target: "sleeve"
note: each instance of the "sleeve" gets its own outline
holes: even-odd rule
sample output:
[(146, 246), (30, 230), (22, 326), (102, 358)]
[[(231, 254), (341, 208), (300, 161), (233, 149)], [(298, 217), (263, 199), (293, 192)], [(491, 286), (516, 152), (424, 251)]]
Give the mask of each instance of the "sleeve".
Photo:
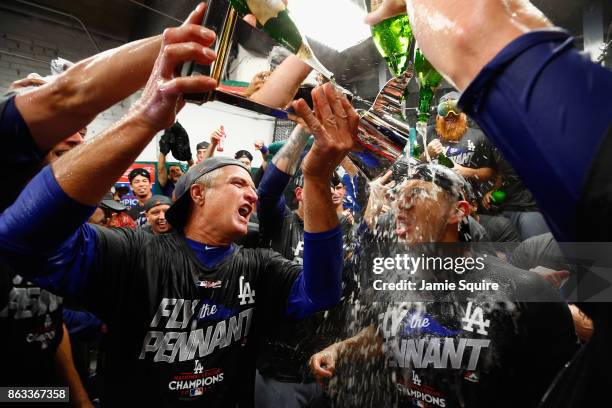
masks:
[(285, 201), (283, 193), (291, 178), (289, 175), (279, 170), (270, 162), (259, 185), (258, 192), (257, 213), (260, 231), (264, 236), (272, 238), (276, 236), (280, 231), (284, 222), (285, 208)]
[(608, 97), (612, 85), (612, 72), (592, 62), (573, 48), (573, 39), (564, 30), (552, 29), (527, 33), (512, 42), (487, 64), (464, 92), (459, 104), (480, 126), (484, 132), (498, 147), (532, 192), (557, 239), (561, 241), (570, 241), (576, 238), (576, 228), (578, 204), (594, 158), (612, 121), (612, 98)]
[(482, 132), (478, 131), (479, 136), (476, 148), (477, 150), (474, 156), (474, 168), (495, 168), (494, 148), (492, 144), (486, 137)]
[[(104, 231), (85, 223), (95, 208), (78, 203), (66, 195), (57, 182), (50, 168), (46, 167), (35, 177), (18, 198), (0, 217), (0, 255), (15, 271), (31, 280), (37, 285), (52, 292), (75, 299), (106, 321), (105, 307), (111, 305), (115, 295), (121, 292), (121, 287), (113, 281), (108, 285), (109, 278), (102, 279), (101, 275), (116, 276), (130, 275), (131, 263), (136, 253), (131, 241), (125, 237), (115, 240), (115, 248), (110, 248), (107, 244), (106, 235), (119, 234)], [(124, 235), (137, 236), (130, 230), (125, 230)]]
[(342, 234), (340, 225), (329, 231), (320, 233), (312, 233), (304, 232), (304, 244), (303, 271), (294, 282), (287, 304), (286, 315), (296, 319), (304, 318), (318, 311), (328, 309), (336, 305), (341, 300), (343, 263)]
[(40, 165), (46, 152), (41, 152), (32, 137), (28, 127), (15, 105), (15, 93), (9, 93), (0, 96), (0, 136), (4, 154), (0, 170), (1, 174), (8, 174), (12, 176), (4, 178), (3, 192), (0, 196), (0, 212), (8, 207), (17, 197), (30, 178), (40, 169)]

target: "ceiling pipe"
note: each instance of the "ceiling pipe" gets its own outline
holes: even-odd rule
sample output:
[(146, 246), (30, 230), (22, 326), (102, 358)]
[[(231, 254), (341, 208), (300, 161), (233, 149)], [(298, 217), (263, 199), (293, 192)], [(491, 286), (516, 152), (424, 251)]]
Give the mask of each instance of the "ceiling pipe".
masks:
[(145, 4), (135, 0), (127, 0), (130, 2), (146, 9), (153, 12), (170, 19), (181, 24), (185, 21), (176, 18), (161, 11), (151, 7)]

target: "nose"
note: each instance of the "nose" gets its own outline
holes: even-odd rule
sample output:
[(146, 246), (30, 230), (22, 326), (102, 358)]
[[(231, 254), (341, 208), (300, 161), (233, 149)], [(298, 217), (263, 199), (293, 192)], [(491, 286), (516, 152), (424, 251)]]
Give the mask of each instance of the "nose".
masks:
[(63, 140), (65, 141), (65, 142), (74, 146), (76, 146), (82, 144), (84, 141), (84, 137), (78, 132)]
[(159, 216), (159, 220), (165, 220), (165, 211), (160, 211)]
[(249, 188), (246, 193), (246, 197), (245, 197), (251, 204), (255, 204), (257, 202), (258, 198), (258, 196), (255, 190), (251, 188)]

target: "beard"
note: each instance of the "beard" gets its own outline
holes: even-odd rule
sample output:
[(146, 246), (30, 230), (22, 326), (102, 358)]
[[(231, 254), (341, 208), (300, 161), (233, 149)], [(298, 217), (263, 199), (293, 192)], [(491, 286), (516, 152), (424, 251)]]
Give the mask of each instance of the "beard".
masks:
[(448, 121), (444, 118), (440, 116), (436, 116), (436, 131), (440, 138), (446, 141), (451, 142), (455, 142), (461, 139), (467, 130), (467, 119), (466, 115), (462, 113), (456, 120), (452, 121)]

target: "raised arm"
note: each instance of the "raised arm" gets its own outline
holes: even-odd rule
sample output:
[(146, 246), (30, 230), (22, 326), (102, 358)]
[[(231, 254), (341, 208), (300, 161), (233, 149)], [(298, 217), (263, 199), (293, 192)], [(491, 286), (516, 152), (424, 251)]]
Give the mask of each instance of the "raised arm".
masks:
[(293, 99), (298, 90), (300, 85), (313, 69), (294, 55), (290, 55), (272, 72), (267, 80), (261, 88), (250, 96), (250, 99), (260, 103), (279, 108), (285, 108)]
[(55, 81), (15, 97), (15, 103), (40, 150), (44, 151), (50, 148), (66, 137), (85, 127), (101, 112), (127, 97), (142, 87), (150, 75), (162, 41), (161, 35), (133, 42), (120, 47), (103, 52), (79, 62), (58, 77)]
[(287, 315), (302, 317), (314, 311), (332, 307), (340, 300), (343, 262), (342, 236), (337, 215), (331, 197), (330, 181), (333, 172), (353, 145), (353, 136), (356, 135), (359, 118), (347, 99), (334, 89), (333, 84), (329, 83), (312, 91), (316, 114), (311, 111), (303, 98), (293, 103), (294, 109), (311, 130), (315, 139), (314, 144), (305, 158), (302, 165), (304, 180), (304, 244), (303, 271), (294, 284), (288, 303)]

